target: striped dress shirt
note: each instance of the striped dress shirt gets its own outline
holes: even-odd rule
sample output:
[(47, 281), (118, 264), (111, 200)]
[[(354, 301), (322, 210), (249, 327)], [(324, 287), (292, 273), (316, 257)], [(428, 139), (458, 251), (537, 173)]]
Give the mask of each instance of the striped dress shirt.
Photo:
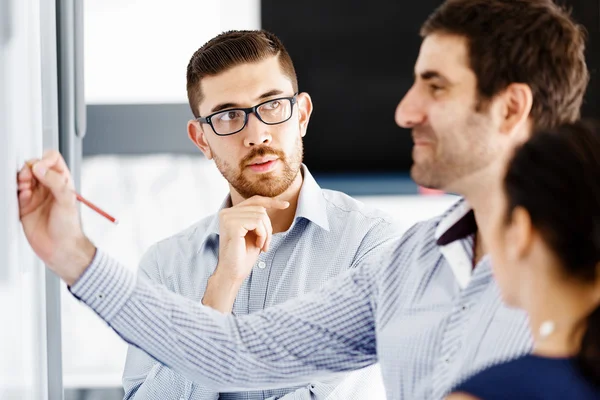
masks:
[[(365, 257), (371, 257), (384, 249), (383, 244), (398, 237), (402, 229), (391, 217), (340, 192), (321, 189), (304, 164), (302, 168), (303, 180), (293, 223), (287, 231), (273, 235), (268, 252), (261, 253), (250, 275), (241, 286), (233, 307), (234, 315), (251, 314), (321, 287), (328, 280), (346, 270), (360, 264)], [(321, 381), (307, 381), (303, 386), (246, 392), (220, 393), (193, 382), (158, 362), (134, 346), (130, 346), (123, 375), (125, 399), (150, 400), (177, 399), (207, 400), (211, 399), (234, 400), (260, 400), (272, 398), (297, 399), (324, 399), (346, 386), (345, 391), (366, 392), (384, 392), (381, 377), (374, 368), (368, 368), (355, 374), (352, 380), (346, 380), (347, 375)], [(219, 244), (219, 217), (217, 213), (198, 222), (187, 229), (152, 246), (142, 259), (139, 270), (140, 275), (196, 302), (201, 302), (209, 279), (218, 264)], [(220, 209), (232, 206), (228, 195)]]
[[(326, 379), (337, 374), (365, 367), (379, 361), (388, 399), (442, 399), (456, 384), (484, 368), (528, 353), (533, 347), (525, 313), (504, 306), (492, 275), (489, 257), (485, 256), (473, 270), (472, 262), (474, 233), (458, 229), (471, 219), (469, 205), (461, 199), (442, 216), (414, 225), (386, 251), (363, 259), (359, 267), (346, 271), (317, 290), (253, 314), (239, 316), (225, 315), (174, 293), (133, 273), (100, 249), (83, 275), (70, 289), (74, 295), (90, 307), (125, 340), (143, 349), (166, 365), (200, 385), (222, 391), (261, 389), (300, 385), (309, 380)], [(453, 240), (444, 235), (451, 230), (462, 234)], [(323, 266), (330, 260), (319, 260)]]

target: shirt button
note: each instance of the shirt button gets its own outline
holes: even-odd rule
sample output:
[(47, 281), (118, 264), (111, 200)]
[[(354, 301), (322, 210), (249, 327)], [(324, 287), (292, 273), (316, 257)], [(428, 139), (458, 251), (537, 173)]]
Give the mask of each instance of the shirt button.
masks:
[(264, 261), (260, 261), (258, 264), (258, 267), (262, 269), (264, 269), (266, 267), (266, 263)]
[(104, 294), (102, 293), (98, 293), (97, 296), (98, 299), (102, 299), (104, 298)]

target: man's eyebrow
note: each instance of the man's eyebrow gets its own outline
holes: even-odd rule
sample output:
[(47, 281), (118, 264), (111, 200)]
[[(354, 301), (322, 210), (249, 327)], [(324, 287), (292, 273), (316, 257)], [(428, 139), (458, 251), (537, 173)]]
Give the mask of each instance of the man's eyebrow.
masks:
[[(453, 83), (450, 80), (440, 73), (434, 70), (425, 70), (419, 74), (419, 76), (422, 80), (427, 81), (435, 79), (442, 81), (444, 83), (449, 84)], [(415, 74), (415, 81), (416, 79), (416, 72)]]
[(257, 100), (261, 100), (274, 96), (283, 94), (283, 91), (278, 89), (273, 89), (264, 93), (257, 98)]
[[(226, 102), (217, 105), (212, 108), (211, 113), (217, 112), (225, 109), (232, 108), (242, 108), (242, 106), (236, 103), (230, 102)], [(273, 89), (264, 93), (257, 97), (257, 101), (261, 100), (277, 95), (283, 94), (283, 91), (278, 89)]]

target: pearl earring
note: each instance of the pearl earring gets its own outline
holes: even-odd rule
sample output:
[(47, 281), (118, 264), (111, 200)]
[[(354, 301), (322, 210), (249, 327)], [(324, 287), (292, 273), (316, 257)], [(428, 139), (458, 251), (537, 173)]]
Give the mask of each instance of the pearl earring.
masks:
[(554, 332), (555, 328), (555, 323), (552, 321), (544, 321), (540, 326), (539, 330), (539, 334), (541, 339), (545, 339), (546, 338)]

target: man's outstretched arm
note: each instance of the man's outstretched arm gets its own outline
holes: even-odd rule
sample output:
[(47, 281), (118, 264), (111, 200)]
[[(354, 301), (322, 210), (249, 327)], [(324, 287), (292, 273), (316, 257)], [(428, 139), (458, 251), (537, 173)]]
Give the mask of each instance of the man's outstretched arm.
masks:
[[(47, 266), (67, 283), (74, 294), (93, 309), (127, 341), (143, 350), (162, 363), (194, 381), (217, 390), (228, 391), (301, 385), (311, 379), (328, 377), (334, 373), (363, 367), (376, 362), (374, 308), (375, 286), (370, 268), (356, 268), (321, 290), (259, 313), (235, 318), (189, 300), (143, 278), (136, 279), (134, 274), (94, 246), (83, 232), (72, 177), (60, 153), (49, 149), (40, 160), (29, 160), (17, 174), (19, 213), (24, 232), (33, 250)], [(239, 231), (219, 245), (229, 253), (246, 258), (269, 245), (270, 231), (265, 224), (253, 220), (241, 227)], [(265, 199), (264, 208), (271, 206), (275, 199)]]
[(89, 306), (115, 330), (124, 340), (140, 348), (173, 370), (200, 384), (219, 391), (230, 391), (271, 388), (300, 385), (312, 379), (328, 377), (335, 373), (361, 368), (376, 362), (374, 311), (372, 304), (372, 281), (369, 268), (359, 268), (349, 271), (319, 291), (295, 299), (255, 314), (237, 317), (226, 315), (178, 295), (141, 277), (136, 279), (134, 274), (98, 249), (92, 262), (83, 275), (70, 289), (74, 295)]

